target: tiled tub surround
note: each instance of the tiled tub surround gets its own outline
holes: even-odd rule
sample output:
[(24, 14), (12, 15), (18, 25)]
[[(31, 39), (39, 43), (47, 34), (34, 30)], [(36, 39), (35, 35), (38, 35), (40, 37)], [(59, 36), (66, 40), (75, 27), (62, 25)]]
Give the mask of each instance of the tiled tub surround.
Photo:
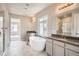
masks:
[[(47, 39), (46, 46), (46, 51), (48, 55), (53, 56), (79, 56), (79, 42), (78, 37), (67, 36), (63, 35), (56, 34), (52, 34), (52, 36), (50, 37), (42, 37)], [(41, 36), (40, 35), (40, 37), (41, 37)]]

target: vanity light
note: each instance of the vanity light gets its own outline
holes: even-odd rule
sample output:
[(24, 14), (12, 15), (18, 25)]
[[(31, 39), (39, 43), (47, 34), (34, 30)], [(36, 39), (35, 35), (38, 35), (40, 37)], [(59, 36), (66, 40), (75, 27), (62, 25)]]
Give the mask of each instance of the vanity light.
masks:
[(68, 3), (64, 5), (57, 10), (61, 10), (70, 6), (74, 4), (75, 3)]
[(36, 17), (32, 17), (32, 23), (35, 23), (36, 21)]

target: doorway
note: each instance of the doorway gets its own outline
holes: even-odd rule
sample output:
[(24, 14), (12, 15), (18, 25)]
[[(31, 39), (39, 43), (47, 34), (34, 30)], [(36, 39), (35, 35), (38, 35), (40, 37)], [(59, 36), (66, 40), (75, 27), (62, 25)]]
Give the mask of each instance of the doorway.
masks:
[(21, 32), (20, 27), (20, 19), (16, 18), (11, 18), (11, 34), (10, 32), (11, 36), (11, 41), (16, 41), (21, 40), (20, 30)]

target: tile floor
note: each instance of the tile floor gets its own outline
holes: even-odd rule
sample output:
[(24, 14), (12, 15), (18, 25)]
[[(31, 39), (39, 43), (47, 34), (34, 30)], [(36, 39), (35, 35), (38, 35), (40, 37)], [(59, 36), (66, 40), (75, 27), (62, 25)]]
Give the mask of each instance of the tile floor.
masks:
[(41, 52), (38, 52), (31, 49), (30, 46), (26, 45), (26, 42), (24, 41), (11, 41), (10, 48), (9, 46), (7, 53), (6, 51), (5, 56), (47, 56), (47, 55), (45, 51)]

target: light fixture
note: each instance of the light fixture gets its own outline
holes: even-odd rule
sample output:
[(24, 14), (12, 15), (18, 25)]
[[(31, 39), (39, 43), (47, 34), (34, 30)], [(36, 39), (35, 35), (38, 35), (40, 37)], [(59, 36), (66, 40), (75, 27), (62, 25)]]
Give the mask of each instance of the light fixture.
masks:
[(74, 4), (75, 3), (68, 3), (66, 4), (65, 4), (61, 7), (57, 10), (60, 10), (65, 9), (66, 8)]
[(36, 17), (32, 17), (32, 23), (35, 23), (36, 21)]

